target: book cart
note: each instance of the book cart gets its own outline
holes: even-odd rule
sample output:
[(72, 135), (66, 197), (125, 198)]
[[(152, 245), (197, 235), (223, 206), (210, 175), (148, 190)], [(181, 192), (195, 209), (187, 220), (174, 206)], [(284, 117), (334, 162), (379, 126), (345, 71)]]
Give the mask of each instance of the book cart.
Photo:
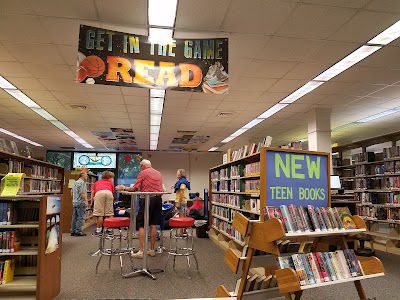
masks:
[[(0, 253), (0, 260), (13, 258), (15, 263), (14, 279), (8, 283), (0, 285), (0, 299), (26, 299), (49, 300), (53, 299), (60, 293), (61, 271), (62, 236), (60, 230), (62, 223), (61, 216), (62, 194), (60, 190), (64, 169), (56, 165), (33, 159), (0, 151), (0, 156), (2, 172), (1, 176), (14, 172), (26, 173), (17, 196), (0, 196), (0, 203), (10, 210), (10, 217), (5, 218), (4, 212), (2, 214), (3, 220), (0, 220), (0, 232), (15, 232), (19, 235), (17, 241), (20, 249), (13, 252), (9, 251)], [(33, 186), (39, 186), (40, 191), (32, 191)]]
[[(234, 218), (232, 225), (244, 238), (248, 245), (247, 252), (241, 252), (234, 249), (227, 249), (224, 260), (235, 274), (242, 264), (242, 277), (237, 294), (231, 293), (223, 286), (219, 286), (216, 293), (217, 297), (229, 297), (236, 296), (238, 300), (245, 299), (263, 299), (276, 297), (280, 294), (288, 300), (295, 294), (295, 299), (300, 299), (304, 290), (319, 287), (353, 281), (360, 299), (367, 299), (360, 280), (384, 275), (384, 269), (380, 260), (375, 257), (357, 257), (362, 267), (364, 275), (345, 279), (301, 286), (295, 271), (290, 268), (278, 269), (276, 265), (276, 258), (281, 256), (278, 245), (278, 241), (286, 239), (305, 240), (312, 240), (312, 252), (321, 251), (327, 251), (328, 245), (335, 245), (343, 249), (348, 249), (346, 237), (358, 234), (366, 231), (367, 227), (363, 219), (356, 215), (352, 217), (357, 228), (315, 232), (286, 233), (281, 220), (274, 218), (254, 222), (238, 213)], [(299, 205), (330, 206), (329, 165), (328, 153), (294, 150), (263, 148), (260, 154), (260, 172), (261, 178), (260, 189), (261, 203), (267, 206), (287, 205), (292, 204)], [(247, 275), (252, 264), (253, 259), (258, 257), (253, 255), (256, 250), (264, 251), (272, 256), (272, 262), (265, 269), (265, 275), (275, 273), (278, 288), (249, 292), (244, 292), (247, 281)], [(277, 199), (276, 194), (271, 193), (275, 186), (285, 186), (294, 188), (324, 188), (326, 197), (318, 204), (315, 200), (299, 199), (294, 191), (292, 199)], [(307, 173), (312, 161), (316, 162), (319, 158), (320, 164), (319, 177), (307, 181)], [(286, 179), (281, 178), (284, 170)], [(304, 180), (300, 185), (298, 179)], [(293, 166), (288, 166), (290, 161)], [(314, 176), (316, 170), (314, 165)], [(307, 163), (302, 163), (303, 159)], [(304, 178), (300, 174), (305, 174)]]

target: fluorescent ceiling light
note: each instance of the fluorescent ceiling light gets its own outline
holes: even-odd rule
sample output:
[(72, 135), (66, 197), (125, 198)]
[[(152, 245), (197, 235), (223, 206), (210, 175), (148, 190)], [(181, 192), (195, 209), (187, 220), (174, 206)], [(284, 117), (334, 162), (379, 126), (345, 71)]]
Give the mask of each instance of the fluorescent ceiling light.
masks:
[(165, 96), (165, 90), (157, 89), (150, 89), (150, 97), (153, 98), (164, 98)]
[(160, 126), (161, 124), (161, 115), (151, 114), (150, 115), (150, 124), (151, 126), (155, 125)]
[(149, 28), (149, 40), (151, 43), (158, 44), (171, 44), (175, 41), (172, 39), (173, 31), (172, 29), (154, 28)]
[(4, 78), (5, 77), (0, 76), (0, 88), (5, 89), (17, 89), (16, 87), (12, 85), (9, 81)]
[(40, 144), (32, 141), (28, 139), (18, 135), (5, 129), (1, 128), (0, 127), (0, 132), (1, 132), (8, 135), (33, 145), (36, 146), (42, 147), (44, 146)]
[(263, 121), (265, 120), (263, 119), (261, 119), (257, 118), (253, 120), (248, 123), (241, 128), (245, 129), (249, 129), (257, 125)]
[(39, 105), (32, 100), (19, 90), (15, 89), (3, 89), (12, 96), (23, 104), (30, 108), (41, 108)]
[(382, 113), (375, 114), (371, 116), (361, 119), (355, 122), (361, 123), (365, 123), (376, 119), (390, 115), (394, 113), (396, 113), (400, 112), (400, 110), (396, 108), (397, 109), (391, 109), (386, 111), (380, 112)]
[(221, 143), (227, 143), (234, 139), (235, 138), (237, 137), (230, 136), (221, 141)]
[(70, 130), (64, 130), (65, 133), (74, 139), (85, 147), (88, 148), (95, 148), (92, 146), (80, 137), (74, 132)]
[(236, 137), (242, 134), (248, 130), (248, 129), (241, 128), (239, 129), (229, 136)]
[(318, 87), (324, 83), (325, 82), (311, 81), (310, 81), (304, 85), (300, 88), (285, 98), (278, 103), (288, 103), (288, 104), (292, 103), (310, 92)]
[(368, 44), (382, 45), (386, 45), (396, 39), (400, 36), (400, 21), (398, 21), (379, 34), (368, 42)]
[(82, 143), (82, 144), (84, 147), (93, 149), (94, 147), (88, 143)]
[(150, 145), (150, 150), (157, 150), (157, 145)]
[(278, 112), (290, 104), (285, 104), (277, 103), (262, 114), (256, 118), (262, 119), (266, 119)]
[(160, 114), (161, 116), (163, 109), (164, 99), (162, 98), (150, 98), (150, 113), (153, 114)]
[(352, 127), (358, 125), (358, 123), (356, 122), (351, 122), (353, 123), (349, 123), (335, 128), (331, 130), (333, 131), (331, 132), (336, 132)]
[(49, 121), (57, 121), (57, 119), (45, 110), (42, 108), (31, 108), (32, 110), (41, 116), (45, 119)]
[(58, 120), (54, 121), (55, 120), (50, 120), (51, 123), (55, 126), (64, 131), (69, 130), (70, 130), (69, 128), (59, 121)]
[(148, 0), (148, 10), (149, 26), (158, 26), (173, 27), (175, 22), (177, 7), (177, 0)]
[(323, 81), (327, 81), (341, 73), (357, 63), (367, 57), (381, 48), (380, 46), (362, 46), (356, 50), (331, 67), (326, 70), (318, 76), (314, 78), (314, 80)]
[(150, 134), (158, 134), (160, 130), (160, 126), (155, 125), (151, 125), (150, 128)]
[(67, 133), (66, 134), (75, 139), (80, 137), (74, 132), (70, 130), (67, 130), (63, 132)]
[(208, 150), (208, 151), (213, 152), (211, 151), (215, 151), (219, 148), (217, 147), (213, 147)]
[(158, 132), (157, 134), (155, 133), (151, 134), (150, 135), (150, 141), (158, 141), (159, 136)]

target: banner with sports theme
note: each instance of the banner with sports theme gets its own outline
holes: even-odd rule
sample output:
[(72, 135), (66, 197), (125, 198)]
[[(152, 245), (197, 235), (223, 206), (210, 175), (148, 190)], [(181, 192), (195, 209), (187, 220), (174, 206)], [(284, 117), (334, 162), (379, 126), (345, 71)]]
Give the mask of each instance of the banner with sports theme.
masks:
[(83, 25), (80, 25), (76, 80), (82, 83), (165, 89), (222, 94), (228, 93), (229, 89), (228, 60), (228, 39), (224, 38), (208, 39), (174, 39), (169, 45), (153, 44), (146, 36), (125, 33)]

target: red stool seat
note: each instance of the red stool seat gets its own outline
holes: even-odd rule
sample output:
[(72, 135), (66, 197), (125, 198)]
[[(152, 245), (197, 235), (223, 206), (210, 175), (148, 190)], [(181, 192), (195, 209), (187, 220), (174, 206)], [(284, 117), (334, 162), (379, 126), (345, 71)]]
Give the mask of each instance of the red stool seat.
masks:
[(191, 227), (194, 226), (194, 219), (189, 217), (175, 217), (170, 219), (169, 220), (169, 225), (170, 227), (179, 228)]
[(108, 228), (112, 228), (129, 227), (130, 225), (130, 218), (126, 217), (112, 217), (104, 220), (104, 227)]

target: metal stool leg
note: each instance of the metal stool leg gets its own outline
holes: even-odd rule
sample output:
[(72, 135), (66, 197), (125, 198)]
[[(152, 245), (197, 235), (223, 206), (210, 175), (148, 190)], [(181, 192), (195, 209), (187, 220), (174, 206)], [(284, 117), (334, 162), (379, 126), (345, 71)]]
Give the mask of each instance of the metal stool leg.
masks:
[(164, 268), (164, 275), (165, 277), (167, 265), (171, 254), (170, 252), (172, 247), (172, 230), (174, 229), (171, 229), (170, 232), (169, 247), (170, 251), (169, 249), (168, 254), (166, 262)]
[[(188, 267), (189, 279), (191, 279), (191, 267), (190, 262), (189, 245), (189, 236), (184, 237), (186, 238), (186, 254), (185, 254), (187, 259)], [(188, 233), (188, 231), (186, 228), (186, 232)]]
[[(113, 252), (114, 254), (114, 249), (113, 245), (114, 241), (114, 237), (112, 237), (111, 242), (111, 246), (109, 260), (109, 269), (111, 269), (111, 259)], [(103, 235), (105, 235), (104, 232)]]
[(104, 247), (104, 240), (103, 242), (104, 237), (103, 234), (100, 238), (99, 247), (99, 257), (98, 261), (96, 265), (96, 274), (98, 274), (98, 267), (103, 256), (102, 254)]
[(121, 252), (122, 250), (122, 231), (120, 227), (119, 230), (119, 257), (120, 261), (121, 275), (122, 277), (123, 271), (123, 264)]
[[(175, 254), (178, 254), (178, 237), (177, 239), (178, 230), (179, 229), (175, 228), (175, 249), (173, 249)], [(174, 255), (173, 260), (173, 268), (175, 271), (175, 267), (176, 257), (177, 255)]]

